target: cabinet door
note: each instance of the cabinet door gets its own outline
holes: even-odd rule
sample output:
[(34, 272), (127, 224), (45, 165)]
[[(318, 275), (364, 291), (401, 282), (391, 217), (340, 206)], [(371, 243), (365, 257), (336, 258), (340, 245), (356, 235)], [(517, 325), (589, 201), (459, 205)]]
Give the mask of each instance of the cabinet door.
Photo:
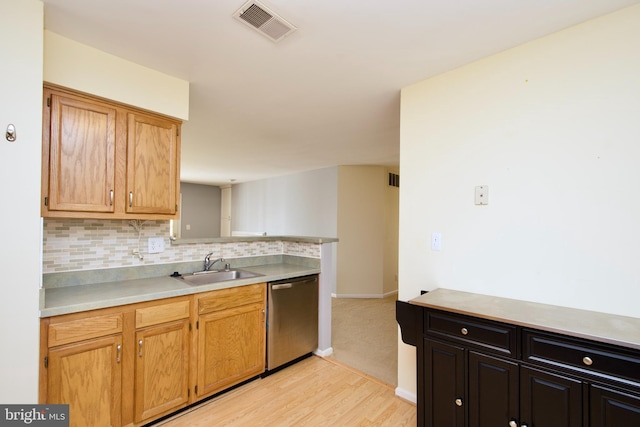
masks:
[(425, 370), (424, 374), (425, 400), (424, 404), (425, 410), (425, 425), (429, 427), (464, 427), (466, 415), (465, 388), (465, 350), (461, 347), (427, 339), (424, 342), (424, 362)]
[(48, 211), (114, 212), (116, 129), (116, 110), (106, 105), (91, 102), (83, 99), (52, 94), (51, 99), (49, 149), (49, 168)]
[(178, 126), (176, 122), (155, 117), (135, 113), (128, 113), (127, 150), (127, 196), (126, 213), (176, 214), (179, 171), (179, 151)]
[(482, 427), (508, 426), (511, 421), (517, 422), (519, 418), (519, 367), (517, 363), (484, 355), (471, 351), (468, 356), (469, 362), (469, 395), (467, 403), (469, 414), (469, 426)]
[(48, 403), (55, 404), (69, 404), (70, 426), (121, 426), (121, 390), (122, 374), (121, 362), (122, 340), (121, 335), (116, 335), (53, 348), (49, 350), (48, 379)]
[(187, 404), (188, 400), (189, 348), (189, 321), (186, 319), (178, 321), (160, 325), (137, 331), (136, 336), (135, 381), (135, 421), (140, 422), (159, 415), (169, 412)]
[(572, 378), (527, 367), (521, 367), (521, 391), (520, 424), (531, 426), (558, 427), (583, 427), (583, 386), (581, 381)]
[(265, 337), (266, 331), (264, 305), (260, 303), (246, 305), (199, 316), (198, 337), (198, 397), (219, 391), (226, 387), (263, 373), (265, 369)]
[(596, 385), (592, 385), (590, 392), (590, 401), (591, 427), (609, 427), (632, 426), (640, 426), (640, 396), (613, 390)]

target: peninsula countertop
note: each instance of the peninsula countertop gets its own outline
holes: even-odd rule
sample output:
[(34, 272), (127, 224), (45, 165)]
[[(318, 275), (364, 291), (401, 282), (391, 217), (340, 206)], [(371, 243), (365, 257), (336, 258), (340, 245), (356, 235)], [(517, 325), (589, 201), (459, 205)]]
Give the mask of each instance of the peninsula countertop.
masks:
[(251, 266), (241, 269), (260, 274), (256, 277), (231, 280), (204, 285), (192, 286), (177, 278), (166, 276), (128, 280), (44, 289), (43, 293), (44, 303), (40, 313), (40, 317), (46, 317), (128, 304), (192, 294), (233, 287), (285, 279), (320, 273), (319, 268), (293, 264), (281, 263)]
[(640, 350), (640, 318), (611, 314), (518, 300), (439, 288), (415, 298), (408, 302), (419, 306), (527, 327), (591, 340)]

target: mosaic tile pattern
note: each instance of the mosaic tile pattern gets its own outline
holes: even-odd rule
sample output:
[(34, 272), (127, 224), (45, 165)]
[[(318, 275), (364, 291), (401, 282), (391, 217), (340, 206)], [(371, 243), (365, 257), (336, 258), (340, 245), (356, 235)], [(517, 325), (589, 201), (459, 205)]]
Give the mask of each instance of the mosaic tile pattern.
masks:
[(283, 241), (284, 248), (282, 253), (285, 254), (304, 257), (321, 258), (321, 245), (302, 242)]
[[(321, 245), (312, 243), (281, 241), (265, 241), (204, 244), (200, 243), (171, 246), (169, 239), (169, 221), (140, 221), (136, 223), (124, 220), (48, 219), (44, 221), (43, 244), (43, 273), (90, 270), (120, 267), (138, 266), (182, 262), (197, 261), (202, 259), (206, 253), (213, 252), (215, 257), (234, 258), (276, 255), (282, 254), (314, 258), (320, 258)], [(165, 237), (165, 252), (149, 255), (147, 244), (149, 237)], [(142, 224), (140, 235), (136, 229), (137, 224)], [(139, 250), (143, 259), (134, 254), (134, 250)]]

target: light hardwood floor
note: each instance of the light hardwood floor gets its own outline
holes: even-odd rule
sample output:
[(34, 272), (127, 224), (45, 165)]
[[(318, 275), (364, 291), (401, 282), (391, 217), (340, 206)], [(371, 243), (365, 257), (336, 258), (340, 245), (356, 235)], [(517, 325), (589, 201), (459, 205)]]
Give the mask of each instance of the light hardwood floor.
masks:
[(302, 426), (307, 427), (324, 426), (416, 426), (416, 406), (395, 396), (393, 387), (335, 361), (312, 356), (265, 378), (253, 381), (162, 423), (162, 427), (263, 426)]

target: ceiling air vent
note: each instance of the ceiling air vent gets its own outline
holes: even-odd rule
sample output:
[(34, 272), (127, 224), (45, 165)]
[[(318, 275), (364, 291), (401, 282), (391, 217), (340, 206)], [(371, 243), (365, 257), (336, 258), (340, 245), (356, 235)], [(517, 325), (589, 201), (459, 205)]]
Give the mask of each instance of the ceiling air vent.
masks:
[(278, 42), (291, 33), (296, 30), (296, 27), (279, 16), (265, 6), (255, 1), (249, 1), (234, 13), (233, 17), (254, 29), (274, 42)]

